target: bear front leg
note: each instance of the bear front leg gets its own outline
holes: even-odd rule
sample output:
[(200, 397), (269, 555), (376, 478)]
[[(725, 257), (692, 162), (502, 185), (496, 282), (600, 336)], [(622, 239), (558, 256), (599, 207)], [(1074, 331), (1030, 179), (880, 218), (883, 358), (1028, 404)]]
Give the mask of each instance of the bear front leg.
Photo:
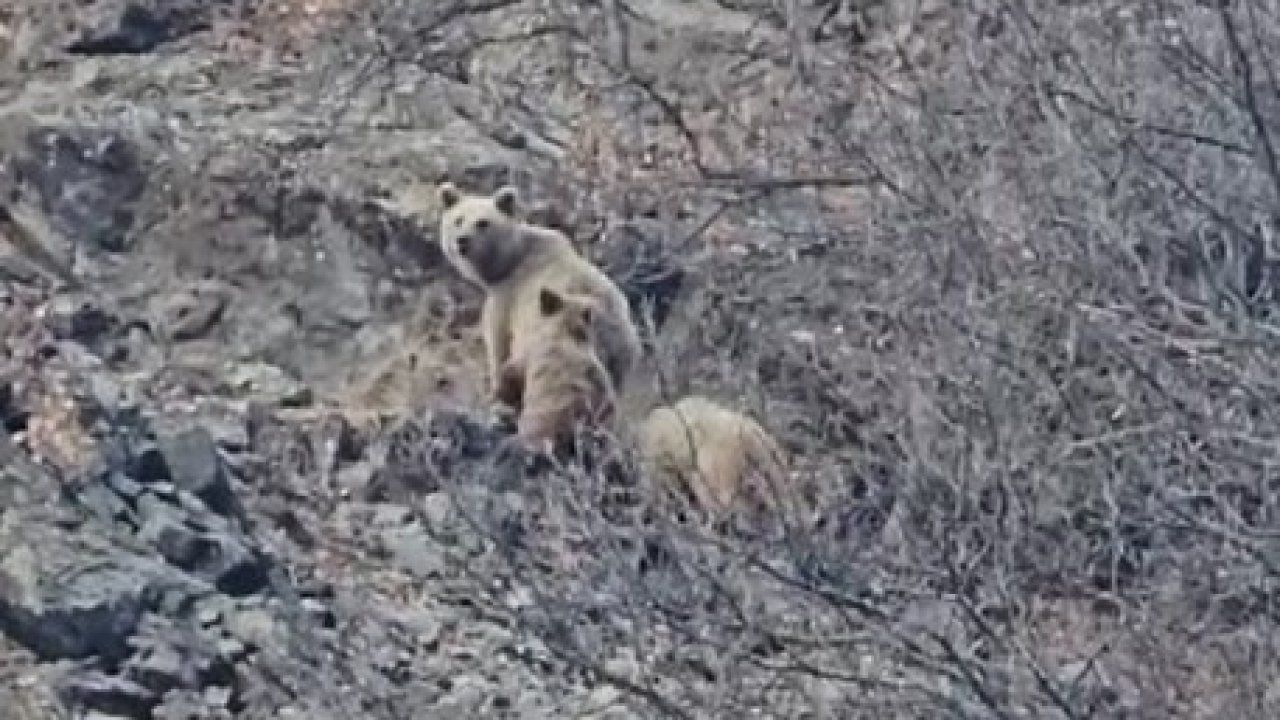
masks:
[(530, 450), (553, 453), (558, 441), (563, 433), (565, 420), (560, 413), (547, 411), (531, 412), (526, 410), (521, 413), (518, 420), (517, 436)]
[(630, 359), (615, 347), (603, 349), (607, 351), (601, 359), (606, 371), (608, 380), (615, 392), (620, 392), (624, 389), (630, 370)]
[(482, 311), (481, 327), (484, 340), (491, 397), (496, 400), (503, 366), (509, 358), (510, 350), (509, 308), (498, 296), (489, 296), (485, 301)]
[(494, 391), (494, 399), (518, 411), (522, 408), (525, 382), (525, 364), (521, 359), (513, 358), (502, 365), (498, 375), (498, 381)]

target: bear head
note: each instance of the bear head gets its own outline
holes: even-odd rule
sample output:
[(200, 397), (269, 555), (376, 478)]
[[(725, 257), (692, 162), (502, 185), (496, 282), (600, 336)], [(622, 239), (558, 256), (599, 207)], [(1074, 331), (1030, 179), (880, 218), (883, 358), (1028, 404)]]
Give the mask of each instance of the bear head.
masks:
[(487, 286), (498, 285), (515, 269), (526, 253), (526, 241), (521, 222), (516, 216), (517, 193), (514, 187), (504, 185), (491, 196), (465, 194), (450, 182), (440, 185), (439, 198), (441, 204), (440, 241), (444, 255), (459, 272), (473, 282)]
[(556, 337), (569, 339), (581, 343), (588, 343), (593, 339), (594, 325), (597, 316), (595, 299), (588, 295), (564, 293), (544, 286), (539, 293), (539, 314), (554, 329)]

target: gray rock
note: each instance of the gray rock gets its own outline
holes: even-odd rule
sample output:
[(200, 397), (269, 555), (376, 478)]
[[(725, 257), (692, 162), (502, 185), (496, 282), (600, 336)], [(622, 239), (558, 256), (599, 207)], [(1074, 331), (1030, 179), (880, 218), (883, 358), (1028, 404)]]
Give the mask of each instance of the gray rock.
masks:
[(239, 597), (260, 591), (268, 582), (267, 574), (269, 567), (267, 561), (241, 539), (230, 533), (215, 531), (195, 523), (178, 508), (157, 501), (145, 503), (144, 518), (137, 537), (147, 542), (174, 566), (210, 581), (218, 590), (234, 597)]
[(310, 704), (300, 706), (296, 705), (284, 707), (280, 709), (277, 717), (281, 720), (336, 720), (340, 715), (333, 711), (322, 708)]
[(158, 312), (163, 333), (172, 340), (179, 342), (198, 339), (208, 335), (219, 322), (230, 300), (229, 291), (219, 283), (204, 282), (177, 295), (167, 297), (163, 305)]
[(105, 372), (94, 372), (89, 375), (89, 391), (95, 403), (109, 416), (114, 416), (129, 404), (124, 386), (113, 377)]
[(130, 502), (135, 502), (140, 498), (144, 491), (143, 486), (126, 475), (119, 472), (113, 472), (107, 477), (106, 481), (111, 490), (120, 497)]
[(357, 497), (363, 495), (364, 491), (368, 488), (376, 473), (373, 463), (361, 461), (341, 468), (337, 471), (336, 478), (339, 486), (347, 497)]
[(125, 716), (100, 712), (96, 710), (90, 710), (85, 714), (83, 715), (82, 720), (128, 720)]
[(128, 502), (111, 487), (105, 483), (93, 482), (81, 489), (78, 495), (81, 504), (97, 517), (109, 523), (114, 521), (128, 519), (132, 514)]
[(42, 466), (35, 463), (29, 455), (18, 450), (8, 433), (0, 432), (0, 467), (4, 468), (4, 482), (0, 482), (0, 511), (23, 506), (51, 506), (61, 494), (61, 490), (56, 484), (42, 481), (47, 475)]
[(32, 515), (27, 517), (11, 512), (0, 517), (0, 629), (44, 660), (85, 658), (94, 654), (109, 659), (127, 656), (126, 640), (135, 630), (144, 612), (170, 587), (188, 593), (200, 587), (170, 570), (162, 561), (114, 541), (103, 532), (73, 532)]
[(243, 643), (236, 639), (232, 638), (223, 638), (217, 641), (217, 651), (220, 657), (232, 662), (238, 662), (246, 657), (248, 653), (248, 649)]
[(233, 715), (225, 706), (221, 698), (225, 697), (229, 700), (235, 696), (231, 689), (216, 686), (200, 690), (176, 690), (166, 693), (161, 704), (152, 710), (151, 720), (231, 720), (235, 717), (245, 717), (240, 714)]
[(72, 673), (64, 679), (59, 690), (65, 701), (72, 706), (130, 718), (150, 718), (152, 709), (160, 702), (160, 695), (137, 683), (119, 677), (111, 676), (98, 672)]
[(490, 685), (482, 676), (471, 674), (455, 676), (452, 680), (452, 687), (448, 693), (442, 701), (442, 705), (449, 706), (466, 716), (475, 716), (479, 715), (484, 706), (486, 697), (491, 691)]
[(447, 492), (434, 492), (423, 498), (422, 507), (426, 520), (432, 528), (442, 528), (447, 524), (453, 513), (453, 503)]
[(372, 505), (372, 515), (370, 519), (370, 525), (376, 528), (403, 526), (414, 518), (410, 509), (402, 505), (394, 503), (377, 503)]
[(171, 688), (191, 685), (194, 681), (194, 669), (184, 663), (184, 658), (177, 648), (167, 644), (157, 644), (134, 655), (125, 666), (127, 676), (137, 683), (158, 693), (162, 693)]
[(282, 407), (305, 407), (312, 404), (314, 397), (312, 391), (303, 383), (292, 377), (279, 367), (264, 362), (245, 362), (236, 364), (229, 372), (226, 381), (227, 390), (234, 396), (251, 396), (261, 402)]
[(229, 705), (232, 699), (232, 690), (226, 687), (214, 686), (205, 689), (202, 698), (207, 708), (224, 708)]
[(439, 642), (444, 626), (437, 613), (421, 608), (398, 608), (387, 611), (385, 621), (392, 624), (398, 631), (402, 630), (412, 633), (415, 639), (420, 646), (431, 648)]
[(198, 612), (196, 616), (199, 623), (204, 627), (211, 627), (215, 625), (221, 620), (222, 614), (220, 609), (213, 607), (203, 607)]
[(175, 503), (188, 517), (199, 518), (202, 524), (216, 523), (221, 517), (212, 513), (208, 505), (197, 495), (189, 491), (180, 488), (175, 491)]
[(250, 439), (243, 417), (209, 417), (203, 419), (203, 425), (213, 437), (217, 446), (233, 453), (240, 453), (248, 450), (250, 446)]
[(206, 429), (196, 427), (161, 436), (159, 443), (172, 482), (179, 488), (192, 493), (198, 497), (212, 510), (223, 515), (231, 515), (237, 511), (237, 502), (224, 465), (220, 457), (213, 437)]
[(139, 3), (105, 4), (116, 12), (104, 12), (105, 8), (99, 8), (82, 27), (80, 36), (66, 46), (67, 52), (79, 55), (101, 55), (144, 54), (154, 50), (161, 45), (208, 26), (208, 9), (198, 2), (169, 0), (161, 3)]
[(47, 127), (34, 130), (27, 136), (26, 151), (17, 161), (23, 177), (35, 184), (51, 225), (64, 237), (82, 239), (105, 250), (120, 251), (125, 249), (127, 236), (134, 219), (134, 206), (146, 186), (146, 179), (136, 147), (121, 134), (113, 130), (84, 127)]
[(381, 540), (384, 546), (390, 553), (395, 564), (419, 577), (437, 577), (443, 574), (445, 567), (445, 560), (441, 549), (437, 543), (428, 536), (423, 528), (416, 524), (388, 529), (382, 533)]
[(211, 686), (226, 686), (234, 682), (234, 670), (229, 659), (221, 655), (216, 637), (207, 633), (192, 632), (189, 625), (176, 623), (164, 616), (149, 615), (139, 633), (130, 643), (135, 653), (121, 665), (121, 677), (143, 686), (160, 695), (179, 689), (196, 690)]
[(61, 340), (71, 340), (84, 345), (92, 345), (112, 332), (118, 325), (118, 320), (112, 313), (90, 300), (71, 296), (58, 296), (50, 302), (44, 319), (45, 325), (55, 337)]
[(147, 485), (148, 494), (169, 503), (177, 503), (179, 500), (179, 494), (177, 489), (172, 483), (166, 482), (158, 482)]
[(236, 611), (229, 614), (224, 623), (227, 632), (233, 637), (251, 648), (267, 648), (272, 647), (279, 641), (281, 629), (277, 621), (271, 613), (265, 610), (255, 608)]
[(163, 452), (158, 444), (148, 441), (144, 441), (138, 447), (134, 448), (126, 469), (128, 475), (139, 482), (148, 484), (166, 482), (171, 481), (170, 470)]
[(145, 323), (133, 322), (126, 326), (119, 334), (120, 336), (110, 351), (117, 359), (127, 359), (142, 372), (152, 376), (162, 368), (166, 360), (164, 352), (154, 338), (149, 328)]
[(643, 670), (641, 664), (631, 657), (615, 657), (606, 661), (603, 668), (612, 675), (633, 682), (640, 682), (643, 675)]

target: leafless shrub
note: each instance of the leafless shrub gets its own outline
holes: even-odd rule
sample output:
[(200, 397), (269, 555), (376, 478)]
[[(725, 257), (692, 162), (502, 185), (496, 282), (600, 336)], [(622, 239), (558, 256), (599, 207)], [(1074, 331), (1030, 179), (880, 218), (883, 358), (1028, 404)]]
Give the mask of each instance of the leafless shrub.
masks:
[(1280, 184), (1276, 3), (1180, 1), (903, 3), (871, 30), (840, 32), (830, 18), (864, 12), (860, 3), (597, 3), (539, 0), (499, 14), (497, 5), (372, 3), (370, 73), (402, 67), (463, 80), (475, 93), (473, 121), (487, 134), (515, 133), (540, 159), (529, 179), (607, 242), (612, 223), (652, 217), (701, 269), (699, 281), (658, 365), (679, 382), (746, 398), (757, 387), (768, 419), (800, 457), (797, 483), (811, 495), (811, 513), (727, 536), (679, 520), (650, 492), (619, 515), (610, 482), (638, 476), (625, 461), (615, 473), (559, 468), (470, 510), (501, 561), (476, 575), (476, 591), (566, 661), (661, 716), (1266, 717), (1280, 699), (1276, 676), (1278, 375), (1275, 214)]

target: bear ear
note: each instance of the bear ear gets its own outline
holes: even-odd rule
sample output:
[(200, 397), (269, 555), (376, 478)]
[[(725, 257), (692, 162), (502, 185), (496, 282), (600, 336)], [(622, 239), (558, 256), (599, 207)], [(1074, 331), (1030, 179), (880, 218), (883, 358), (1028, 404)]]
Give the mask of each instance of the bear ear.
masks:
[(449, 209), (458, 203), (461, 199), (461, 194), (457, 187), (451, 182), (443, 182), (438, 189), (438, 197), (444, 209)]
[(564, 307), (564, 298), (556, 292), (548, 288), (541, 288), (539, 296), (539, 305), (542, 316), (550, 316), (559, 312)]
[(505, 215), (510, 216), (514, 215), (518, 198), (518, 192), (512, 185), (504, 185), (495, 192), (493, 200), (498, 210)]

